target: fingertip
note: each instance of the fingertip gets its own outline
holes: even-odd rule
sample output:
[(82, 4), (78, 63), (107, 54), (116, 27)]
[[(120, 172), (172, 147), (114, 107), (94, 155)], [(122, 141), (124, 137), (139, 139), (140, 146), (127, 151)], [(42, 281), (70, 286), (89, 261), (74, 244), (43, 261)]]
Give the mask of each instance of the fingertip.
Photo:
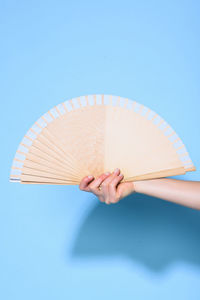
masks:
[(112, 203), (110, 202), (105, 201), (105, 204), (110, 205)]
[(89, 180), (88, 177), (89, 176), (86, 176), (82, 178), (80, 183), (81, 183), (85, 182)]
[(79, 187), (81, 190), (85, 189), (90, 181), (93, 181), (91, 180), (95, 177), (92, 175), (88, 175), (90, 176), (85, 176), (81, 181), (79, 185)]
[(85, 176), (83, 179), (84, 182), (87, 182), (92, 180), (93, 178), (94, 180), (94, 176), (92, 175), (87, 175), (89, 176)]
[(113, 171), (114, 175), (115, 173), (116, 175), (120, 173), (120, 169), (118, 168), (117, 168)]

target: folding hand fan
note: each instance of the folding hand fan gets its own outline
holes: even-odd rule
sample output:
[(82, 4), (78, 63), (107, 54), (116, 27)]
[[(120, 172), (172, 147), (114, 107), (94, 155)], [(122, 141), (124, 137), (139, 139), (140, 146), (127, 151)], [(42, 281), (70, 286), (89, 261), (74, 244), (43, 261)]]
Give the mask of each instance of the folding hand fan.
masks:
[(117, 96), (107, 95), (89, 95), (71, 99), (58, 105), (51, 109), (40, 118), (35, 123), (28, 131), (21, 142), (14, 158), (10, 177), (10, 181), (17, 181), (22, 183), (53, 184), (79, 184), (81, 180), (84, 176), (92, 174), (96, 177), (107, 171), (111, 172), (118, 167), (124, 176), (122, 182), (149, 179), (184, 174), (188, 171), (194, 171), (196, 170), (183, 143), (172, 127), (153, 111), (145, 106), (131, 100)]

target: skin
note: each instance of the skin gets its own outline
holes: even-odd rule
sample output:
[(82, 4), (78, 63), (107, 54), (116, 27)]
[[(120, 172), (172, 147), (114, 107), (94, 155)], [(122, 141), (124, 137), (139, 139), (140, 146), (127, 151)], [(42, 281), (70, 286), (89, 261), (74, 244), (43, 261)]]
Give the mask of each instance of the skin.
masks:
[[(117, 169), (111, 173), (109, 172), (101, 174), (99, 177), (95, 178), (92, 175), (84, 177), (81, 181), (79, 185), (80, 190), (93, 193), (98, 197), (100, 201), (107, 204), (116, 203), (125, 197), (133, 193), (140, 193), (159, 198), (168, 201), (172, 202), (195, 209), (200, 210), (200, 181), (188, 181), (166, 178), (139, 181), (131, 182), (121, 182), (124, 176), (120, 173), (120, 169)], [(101, 189), (98, 188), (101, 186)]]

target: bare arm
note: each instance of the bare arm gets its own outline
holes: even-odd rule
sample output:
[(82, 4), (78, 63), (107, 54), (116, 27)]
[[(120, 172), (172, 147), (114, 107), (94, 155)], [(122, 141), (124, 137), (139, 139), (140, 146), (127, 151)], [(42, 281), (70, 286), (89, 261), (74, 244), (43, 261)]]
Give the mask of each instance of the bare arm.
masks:
[(188, 181), (166, 178), (155, 179), (139, 181), (131, 182), (120, 182), (123, 178), (123, 174), (121, 174), (119, 168), (114, 171), (115, 172), (102, 174), (97, 179), (92, 176), (87, 176), (83, 178), (79, 186), (81, 190), (94, 193), (98, 197), (101, 202), (105, 202), (107, 204), (115, 203), (119, 201), (130, 194), (135, 192), (140, 193), (159, 198), (196, 209), (200, 211), (200, 181)]
[(150, 180), (138, 181), (134, 182), (134, 188), (136, 192), (146, 194), (151, 196), (156, 197), (182, 205), (190, 207), (196, 209), (200, 210), (200, 181), (187, 181), (174, 179), (164, 178), (160, 179), (154, 179)]

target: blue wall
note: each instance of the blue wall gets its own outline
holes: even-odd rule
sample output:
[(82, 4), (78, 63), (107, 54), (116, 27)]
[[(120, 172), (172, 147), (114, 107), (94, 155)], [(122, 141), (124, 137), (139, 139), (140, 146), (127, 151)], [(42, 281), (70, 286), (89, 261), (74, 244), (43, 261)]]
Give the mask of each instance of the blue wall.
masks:
[(19, 143), (26, 132), (39, 117), (53, 106), (72, 97), (95, 93), (101, 93), (118, 95), (135, 100), (149, 107), (165, 118), (183, 140), (198, 171), (175, 178), (194, 180), (200, 180), (199, 162), (200, 100), (199, 74), (200, 64), (199, 56), (200, 40), (199, 1), (125, 1), (0, 1), (1, 43), (0, 51), (1, 61), (1, 148), (1, 159), (0, 260), (0, 298), (4, 300), (9, 299), (49, 299), (93, 299), (188, 299), (192, 300), (200, 298), (200, 212), (158, 199), (140, 195), (132, 195), (115, 205), (108, 206), (99, 202), (95, 196), (79, 190), (77, 186), (45, 186), (13, 184), (8, 181), (12, 160)]

